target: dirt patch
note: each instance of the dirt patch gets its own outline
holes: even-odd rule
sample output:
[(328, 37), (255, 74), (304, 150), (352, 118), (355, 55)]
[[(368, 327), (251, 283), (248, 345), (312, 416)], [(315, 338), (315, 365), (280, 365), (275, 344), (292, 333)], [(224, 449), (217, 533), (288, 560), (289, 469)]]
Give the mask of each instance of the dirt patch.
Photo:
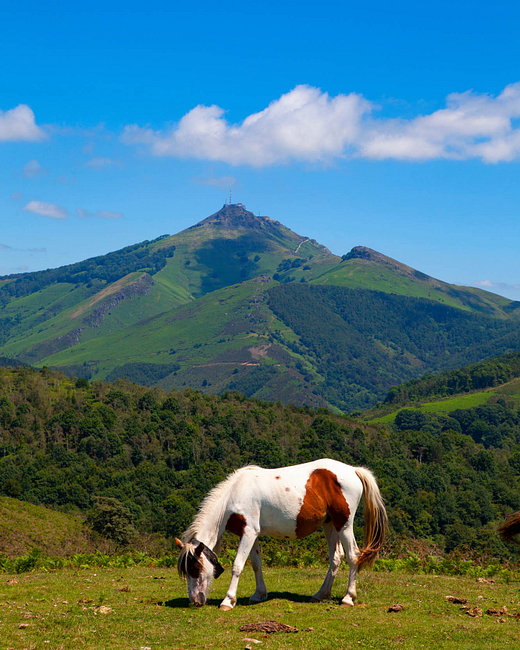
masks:
[(399, 612), (404, 610), (404, 606), (402, 604), (398, 603), (399, 604), (395, 604), (389, 607), (387, 611), (388, 613)]
[(447, 597), (446, 595), (446, 600), (451, 603), (456, 604), (464, 605), (468, 603), (468, 599), (461, 597), (457, 597), (449, 595)]
[(282, 632), (293, 633), (298, 632), (298, 628), (271, 620), (266, 620), (266, 621), (255, 623), (243, 625), (238, 629), (243, 632), (261, 632), (269, 634), (278, 632)]
[(267, 353), (272, 344), (269, 343), (261, 346), (252, 347), (248, 348), (252, 358), (258, 360), (267, 356)]

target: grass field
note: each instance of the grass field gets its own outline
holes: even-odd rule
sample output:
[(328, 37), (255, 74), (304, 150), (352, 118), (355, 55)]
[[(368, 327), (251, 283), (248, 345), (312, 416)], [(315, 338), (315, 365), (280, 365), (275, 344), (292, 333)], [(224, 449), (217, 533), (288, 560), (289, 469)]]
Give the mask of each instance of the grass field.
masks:
[(426, 413), (448, 413), (457, 409), (469, 409), (486, 404), (495, 393), (494, 391), (483, 391), (462, 395), (458, 395), (454, 397), (423, 404), (419, 407), (407, 406), (402, 406), (393, 412), (383, 416), (369, 420), (370, 423), (378, 423), (382, 424), (395, 422), (394, 421), (398, 412), (404, 408), (408, 408), (412, 410), (417, 410)]
[[(308, 597), (317, 590), (324, 576), (325, 569), (265, 569), (266, 582), (270, 592), (268, 601), (259, 605), (247, 606), (247, 597), (255, 590), (252, 570), (247, 566), (240, 583), (238, 604), (233, 611), (225, 613), (217, 609), (230, 580), (230, 567), (215, 584), (207, 607), (189, 607), (186, 588), (173, 569), (135, 567), (127, 569), (71, 569), (0, 577), (0, 647), (4, 650), (12, 649), (53, 650), (84, 649), (145, 650), (203, 648), (241, 649), (246, 647), (316, 649), (368, 648), (372, 649), (413, 648), (466, 650), (513, 648), (520, 645), (520, 621), (513, 616), (520, 611), (519, 583), (482, 583), (470, 578), (394, 573), (363, 572), (358, 581), (359, 605), (352, 609), (338, 606), (346, 590), (347, 571), (343, 570), (335, 583), (332, 601), (311, 605)], [(240, 632), (240, 626), (270, 619), (297, 627), (298, 633), (276, 633), (268, 636), (258, 632)], [(445, 596), (465, 597), (470, 607), (478, 607), (482, 614), (472, 618), (461, 606), (449, 602)], [(508, 610), (495, 616), (485, 613), (491, 608), (498, 609), (504, 607)], [(403, 611), (388, 612), (389, 606), (401, 603)], [(257, 639), (261, 644), (248, 640)]]

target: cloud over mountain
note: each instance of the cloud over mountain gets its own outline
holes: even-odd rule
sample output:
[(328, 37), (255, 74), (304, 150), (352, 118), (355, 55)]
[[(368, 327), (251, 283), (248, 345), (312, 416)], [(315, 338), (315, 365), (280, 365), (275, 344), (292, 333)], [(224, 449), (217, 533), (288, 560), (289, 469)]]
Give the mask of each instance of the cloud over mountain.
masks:
[(331, 97), (317, 88), (301, 85), (273, 101), (263, 111), (252, 114), (238, 125), (226, 122), (224, 109), (217, 106), (197, 106), (183, 116), (177, 124), (167, 131), (158, 131), (133, 125), (126, 126), (122, 138), (125, 144), (146, 146), (153, 155), (192, 158), (258, 167), (281, 164), (293, 161), (331, 163), (335, 158), (354, 157), (376, 160), (388, 159), (418, 161), (441, 159), (464, 160), (477, 158), (487, 163), (510, 162), (520, 157), (520, 130), (515, 122), (520, 116), (520, 83), (508, 85), (497, 97), (470, 91), (449, 94), (445, 108), (410, 119), (375, 117), (378, 107), (361, 95), (353, 93)]

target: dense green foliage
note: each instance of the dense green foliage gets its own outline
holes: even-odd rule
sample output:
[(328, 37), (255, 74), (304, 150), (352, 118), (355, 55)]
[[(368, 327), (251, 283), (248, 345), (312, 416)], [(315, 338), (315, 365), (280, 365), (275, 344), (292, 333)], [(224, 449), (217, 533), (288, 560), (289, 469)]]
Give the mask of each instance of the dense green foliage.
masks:
[(428, 375), (391, 388), (385, 400), (386, 404), (395, 404), (436, 397), (442, 397), (499, 386), (520, 376), (520, 353), (515, 352), (458, 369), (445, 372), (435, 375)]
[[(0, 371), (0, 490), (2, 494), (68, 511), (90, 511), (99, 496), (114, 499), (132, 514), (127, 521), (140, 530), (173, 536), (187, 526), (204, 494), (232, 470), (250, 462), (272, 468), (327, 457), (374, 469), (387, 504), (393, 534), (430, 540), (447, 551), (465, 547), (494, 556), (509, 553), (494, 532), (496, 523), (507, 513), (520, 508), (520, 436), (514, 426), (520, 419), (511, 405), (498, 403), (493, 410), (466, 415), (457, 413), (413, 423), (403, 413), (392, 430), (362, 425), (351, 419), (334, 415), (323, 409), (315, 410), (262, 402), (229, 392), (218, 397), (191, 390), (167, 394), (120, 380), (114, 384), (70, 379), (44, 369), (18, 368)], [(485, 436), (474, 424), (474, 415), (488, 426)], [(362, 517), (357, 515), (357, 533), (361, 534)], [(493, 437), (488, 432), (493, 428), (502, 435)]]
[(314, 286), (299, 283), (290, 285), (282, 284), (269, 290), (269, 305), (273, 312), (299, 336), (300, 343), (288, 344), (292, 351), (311, 358), (325, 381), (315, 389), (331, 403), (345, 410), (369, 407), (384, 396), (391, 386), (416, 376), (422, 370), (437, 371), (455, 367), (500, 353), (520, 348), (520, 330), (515, 320), (498, 319), (449, 307), (433, 301), (366, 290), (352, 290), (344, 287), (328, 286)]

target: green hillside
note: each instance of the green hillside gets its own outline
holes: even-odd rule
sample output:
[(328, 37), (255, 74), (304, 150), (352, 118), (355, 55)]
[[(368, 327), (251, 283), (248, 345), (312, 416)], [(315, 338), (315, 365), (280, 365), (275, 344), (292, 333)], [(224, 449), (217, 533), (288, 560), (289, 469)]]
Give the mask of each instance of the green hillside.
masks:
[(378, 292), (299, 283), (279, 283), (265, 276), (215, 291), (185, 305), (142, 321), (116, 332), (71, 342), (67, 348), (55, 351), (48, 349), (49, 355), (35, 364), (53, 366), (73, 375), (112, 380), (122, 377), (166, 389), (192, 387), (213, 394), (230, 388), (261, 399), (279, 399), (285, 403), (332, 406), (347, 411), (368, 407), (383, 399), (392, 385), (423, 375), (491, 356), (497, 352), (509, 352), (520, 348), (520, 330), (517, 319), (498, 318), (442, 305), (432, 301)]
[(504, 317), (511, 315), (519, 308), (520, 304), (498, 295), (475, 288), (452, 285), (436, 279), (366, 247), (358, 246), (342, 257), (342, 262), (311, 282), (315, 284), (329, 286), (343, 286), (353, 289), (370, 289), (387, 293), (427, 299), (460, 309)]
[[(66, 514), (44, 507), (21, 501), (12, 497), (0, 496), (0, 553), (13, 557), (24, 555), (34, 549), (38, 549), (46, 554), (56, 556), (70, 555), (74, 553), (91, 551), (93, 547), (83, 526), (83, 520), (76, 516)], [(13, 488), (13, 482), (3, 478), (3, 493)]]
[(466, 422), (475, 419), (492, 419), (487, 424), (497, 425), (497, 408), (502, 411), (502, 416), (510, 423), (516, 423), (516, 412), (520, 407), (520, 353), (511, 353), (457, 369), (437, 374), (430, 374), (420, 379), (412, 380), (401, 385), (392, 387), (388, 393), (384, 402), (376, 407), (363, 413), (362, 418), (375, 423), (390, 424), (403, 419), (408, 414), (420, 423), (434, 422), (437, 416), (452, 415), (467, 411), (463, 416)]

